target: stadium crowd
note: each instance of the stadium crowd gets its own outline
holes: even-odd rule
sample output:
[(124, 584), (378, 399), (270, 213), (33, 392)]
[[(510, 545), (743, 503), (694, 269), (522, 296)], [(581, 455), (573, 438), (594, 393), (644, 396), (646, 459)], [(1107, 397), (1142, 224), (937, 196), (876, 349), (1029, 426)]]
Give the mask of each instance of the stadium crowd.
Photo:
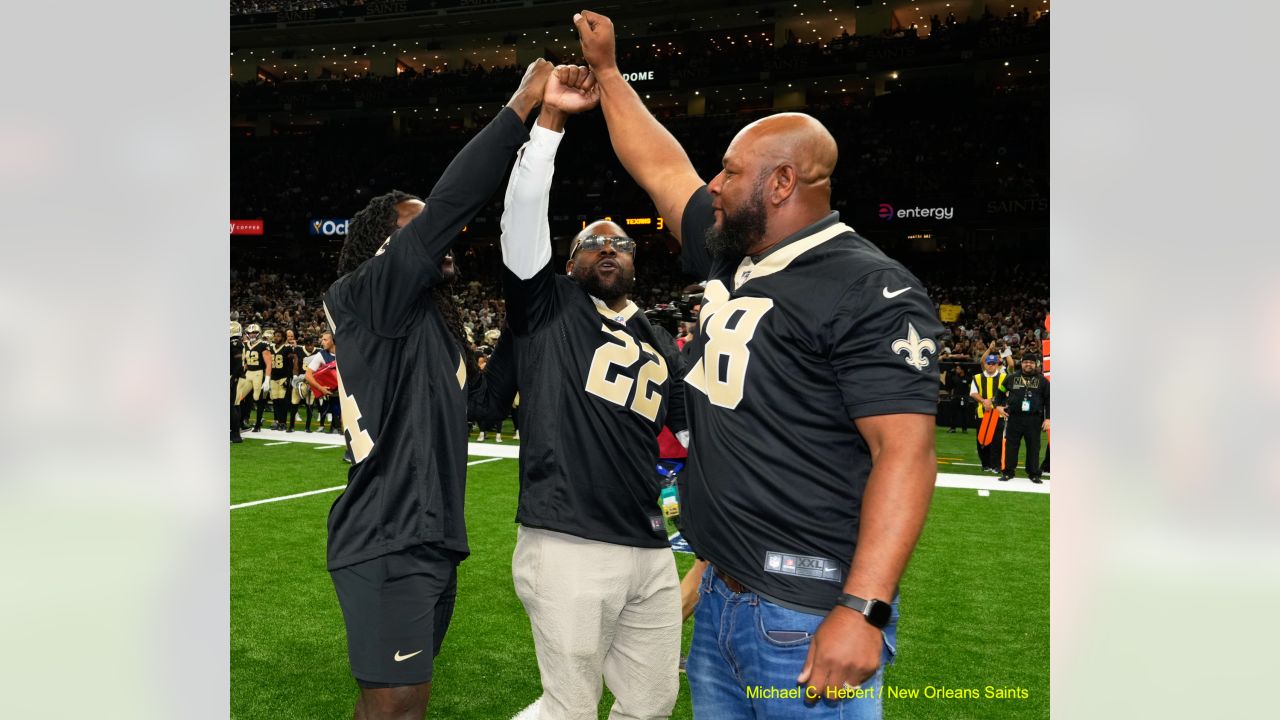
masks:
[[(1045, 318), (1049, 311), (1048, 268), (1046, 264), (1021, 268), (1017, 286), (1002, 284), (994, 267), (987, 277), (976, 277), (944, 267), (920, 272), (944, 324), (944, 333), (936, 338), (938, 357), (945, 369), (961, 363), (974, 370), (987, 353), (996, 352), (1010, 368), (1023, 352), (1039, 352)], [(300, 343), (317, 340), (327, 327), (320, 298), (335, 278), (332, 269), (291, 272), (244, 267), (233, 269), (231, 287), (231, 317), (245, 325), (255, 323), (266, 329), (294, 330)], [(500, 257), (495, 249), (470, 247), (459, 253), (460, 282), (453, 286), (452, 295), (463, 311), (463, 321), (475, 351), (482, 354), (492, 347), (505, 319), (505, 307), (501, 292)], [(693, 279), (680, 274), (675, 256), (653, 247), (638, 268), (636, 289), (632, 296), (638, 306), (656, 315), (687, 300), (685, 291)], [(673, 334), (681, 334), (683, 326), (670, 327)], [(954, 320), (947, 320), (951, 312), (958, 313)]]
[(364, 0), (230, 0), (230, 15), (247, 15), (265, 13), (302, 11), (364, 4)]
[[(765, 33), (753, 28), (725, 31), (639, 38), (634, 44), (620, 48), (620, 66), (651, 71), (665, 81), (679, 81), (682, 86), (695, 87), (712, 83), (758, 82), (763, 73), (782, 80), (847, 73), (858, 63), (890, 63), (896, 68), (961, 57), (961, 53), (997, 56), (1014, 50), (1048, 46), (1048, 12), (1029, 25), (1016, 18), (967, 20), (920, 38), (911, 28), (870, 35), (847, 35), (824, 42), (807, 42), (795, 37), (781, 45), (774, 45)], [(263, 74), (251, 81), (231, 82), (232, 106), (254, 107), (325, 107), (361, 101), (366, 104), (390, 104), (428, 101), (445, 104), (499, 99), (506, 88), (524, 72), (519, 64), (490, 67), (467, 59), (453, 67), (437, 56), (416, 68), (406, 62), (395, 76), (385, 77), (335, 66), (319, 68), (314, 77), (305, 66), (292, 78), (260, 66)], [(545, 51), (557, 63), (578, 63), (576, 57)], [(368, 48), (351, 47), (352, 57), (364, 55)]]

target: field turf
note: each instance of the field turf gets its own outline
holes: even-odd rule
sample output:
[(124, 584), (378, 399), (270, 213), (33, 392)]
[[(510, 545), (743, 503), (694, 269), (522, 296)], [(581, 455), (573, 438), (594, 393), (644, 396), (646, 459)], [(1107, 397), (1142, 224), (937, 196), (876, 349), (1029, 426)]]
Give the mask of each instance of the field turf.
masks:
[[(886, 687), (919, 696), (885, 700), (886, 718), (1019, 718), (1048, 716), (1049, 495), (994, 491), (984, 498), (972, 490), (938, 488), (923, 535), (902, 584), (899, 657), (887, 674)], [(343, 620), (325, 566), (325, 520), (336, 491), (231, 510), (231, 710), (234, 718), (349, 718), (357, 690), (348, 670)], [(510, 560), (515, 541), (516, 459), (499, 459), (470, 466), (466, 509), (472, 556), (459, 567), (459, 599), (444, 649), (436, 663), (430, 718), (506, 720), (537, 699), (541, 692), (529, 623), (511, 585)], [(271, 445), (246, 433), (246, 443), (230, 446), (230, 495), (233, 504), (343, 485), (348, 466), (340, 461), (342, 450), (303, 443)], [(939, 472), (978, 474), (973, 448), (973, 432), (950, 434), (938, 431)], [(692, 718), (684, 676), (673, 718)], [(987, 698), (1003, 688), (1024, 688), (1027, 698)], [(683, 574), (693, 557), (677, 553), (677, 566)], [(978, 699), (955, 699), (962, 689), (977, 693)], [(606, 690), (599, 717), (606, 717), (610, 699)], [(692, 621), (685, 628), (686, 649)]]

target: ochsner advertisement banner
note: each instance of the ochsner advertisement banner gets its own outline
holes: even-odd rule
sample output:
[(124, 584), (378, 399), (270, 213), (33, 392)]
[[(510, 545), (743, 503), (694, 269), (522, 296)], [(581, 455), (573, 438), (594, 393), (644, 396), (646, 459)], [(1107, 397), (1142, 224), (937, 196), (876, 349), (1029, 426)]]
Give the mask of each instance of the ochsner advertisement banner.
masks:
[(348, 219), (312, 219), (309, 225), (309, 234), (313, 236), (318, 236), (337, 237), (347, 235)]

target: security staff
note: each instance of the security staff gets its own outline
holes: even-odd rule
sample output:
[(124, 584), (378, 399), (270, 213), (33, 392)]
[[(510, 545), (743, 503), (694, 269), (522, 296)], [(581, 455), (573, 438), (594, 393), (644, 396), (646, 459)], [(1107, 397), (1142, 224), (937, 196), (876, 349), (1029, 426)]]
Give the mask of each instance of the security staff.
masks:
[(996, 422), (995, 428), (985, 427), (989, 432), (983, 432), (984, 426), (980, 421), (977, 439), (977, 451), (983, 471), (998, 474), (1001, 466), (1000, 441), (1004, 434), (1004, 417), (995, 412), (994, 402), (998, 388), (1006, 377), (998, 354), (991, 353), (985, 357), (982, 373), (976, 375), (970, 385), (970, 397), (976, 404), (977, 416), (981, 422), (990, 415), (991, 419), (986, 422)]
[(1004, 464), (1000, 480), (1005, 481), (1013, 477), (1016, 468), (1020, 441), (1025, 440), (1027, 448), (1025, 467), (1032, 483), (1041, 484), (1039, 448), (1041, 430), (1049, 430), (1049, 381), (1038, 371), (1038, 355), (1028, 352), (1022, 356), (1020, 370), (1005, 378), (998, 388), (996, 402), (1002, 415), (1008, 418), (1006, 426)]

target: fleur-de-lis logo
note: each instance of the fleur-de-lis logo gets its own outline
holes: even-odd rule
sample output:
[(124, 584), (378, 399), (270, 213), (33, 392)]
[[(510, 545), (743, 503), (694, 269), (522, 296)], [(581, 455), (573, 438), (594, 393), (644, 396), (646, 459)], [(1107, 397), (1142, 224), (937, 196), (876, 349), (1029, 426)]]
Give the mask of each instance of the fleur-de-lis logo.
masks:
[(921, 338), (914, 326), (909, 321), (907, 338), (894, 341), (891, 348), (895, 354), (906, 352), (905, 361), (911, 366), (921, 371), (930, 364), (930, 360), (923, 353), (928, 352), (937, 353), (936, 345), (932, 339), (926, 338)]

